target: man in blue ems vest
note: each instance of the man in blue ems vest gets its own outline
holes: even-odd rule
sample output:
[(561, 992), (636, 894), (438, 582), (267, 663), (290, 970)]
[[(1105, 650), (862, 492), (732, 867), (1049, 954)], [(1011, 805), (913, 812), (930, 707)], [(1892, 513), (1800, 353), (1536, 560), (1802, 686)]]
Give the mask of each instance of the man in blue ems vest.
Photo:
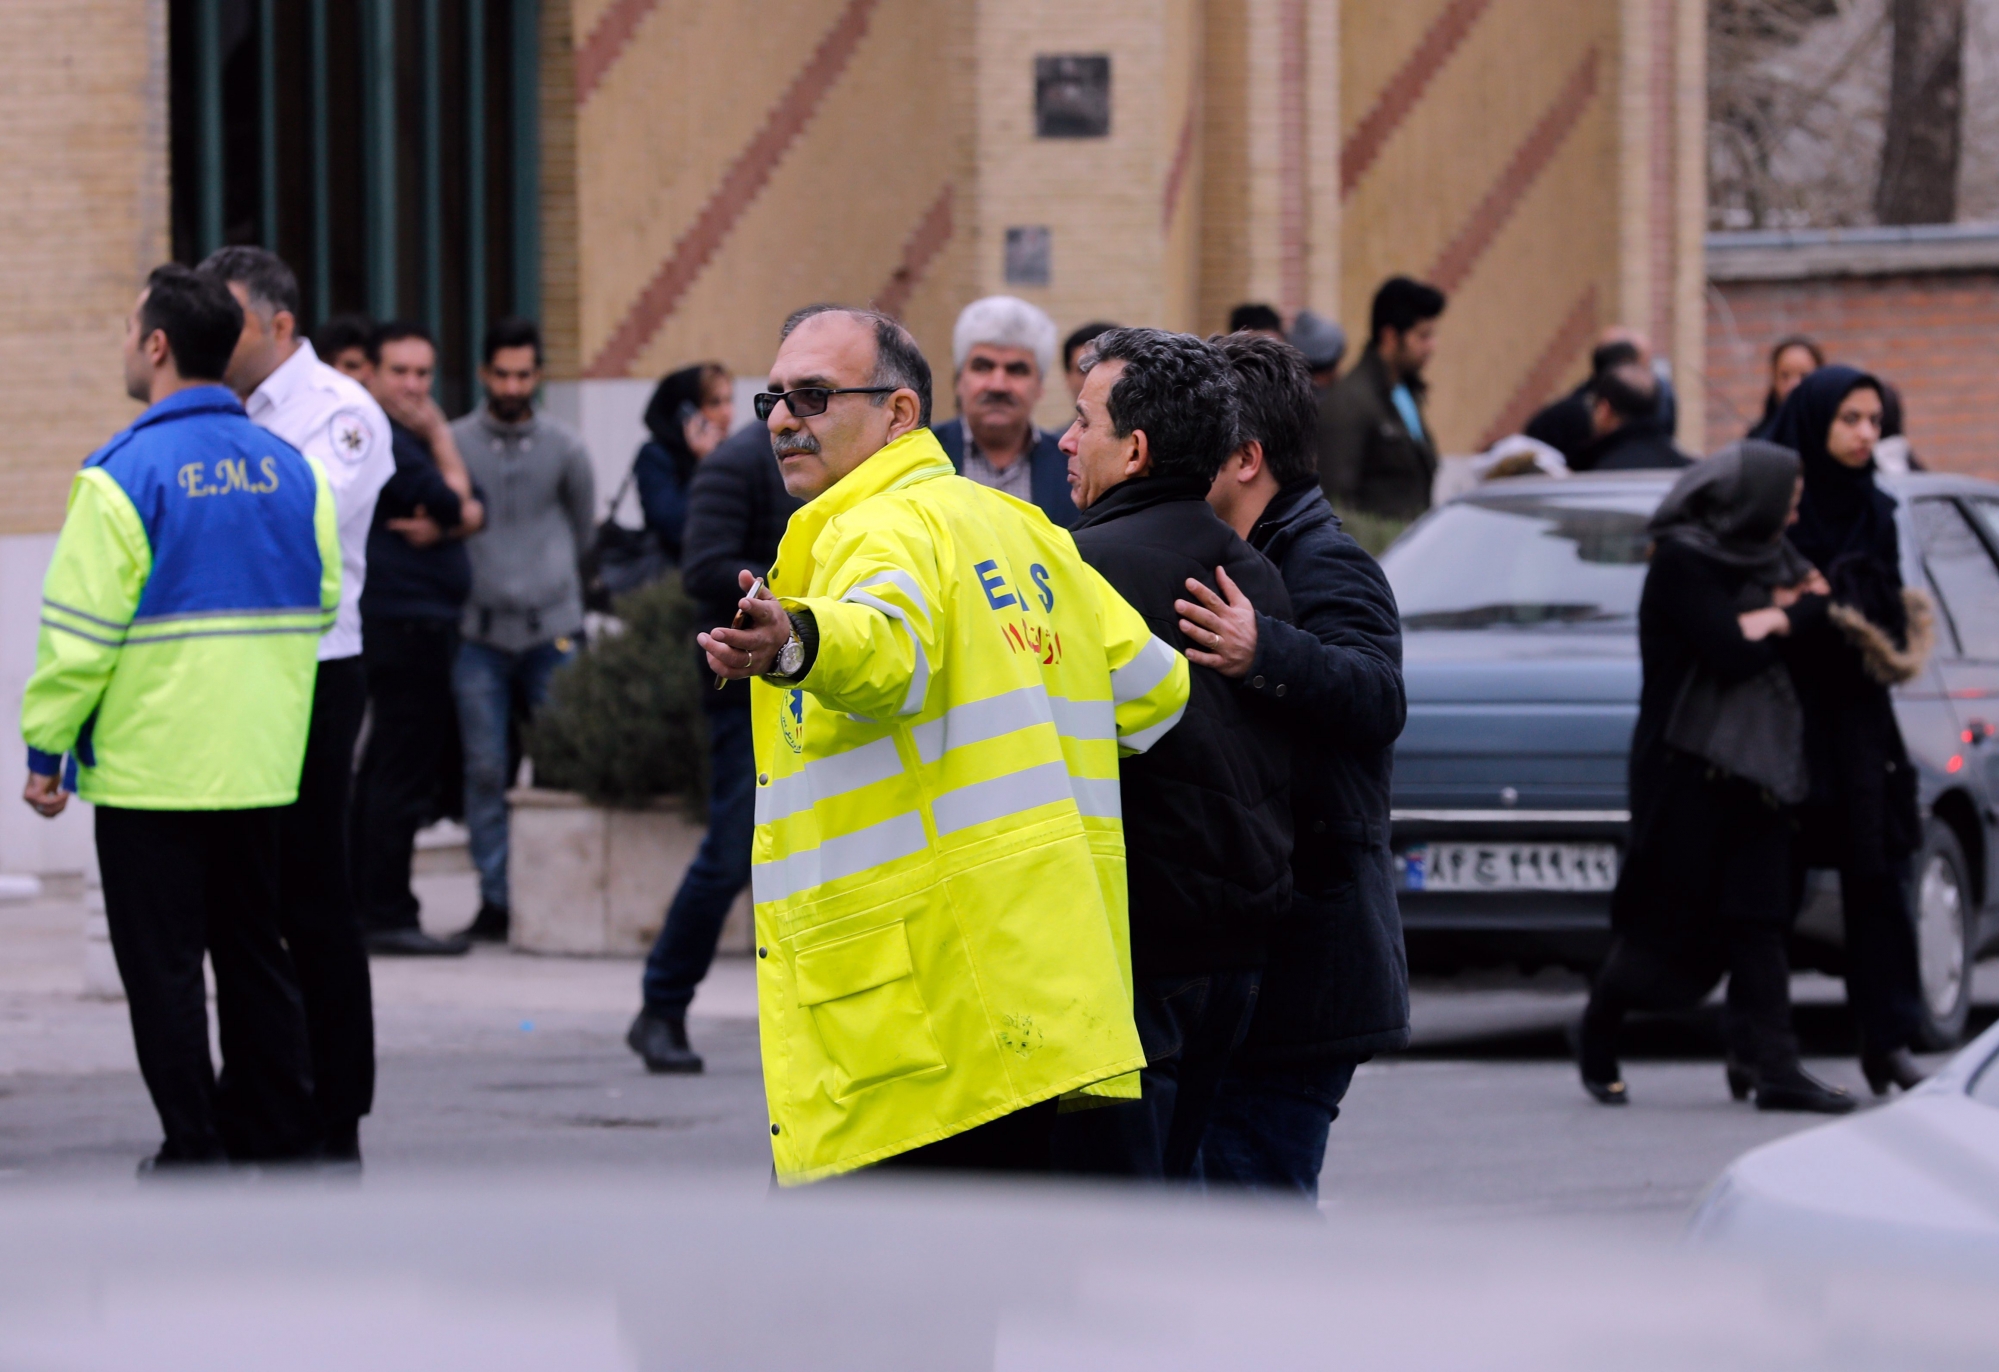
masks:
[[(51, 818), (67, 804), (64, 754), (73, 759), (76, 792), (95, 805), (95, 833), (111, 940), (128, 1000), (140, 1065), (166, 1138), (149, 1167), (308, 1158), (319, 1150), (302, 1003), (279, 926), (279, 811), (297, 798), (314, 690), (317, 646), (339, 603), (341, 565), (333, 500), (325, 473), (283, 440), (251, 423), (236, 396), (220, 383), (242, 327), (242, 310), (225, 285), (179, 266), (155, 269), (129, 321), (124, 351), (127, 391), (150, 408), (87, 462), (72, 484), (65, 521), (44, 583), (36, 666), (24, 693), (20, 728), (28, 747), (27, 803)], [(219, 1079), (209, 1056), (202, 954), (215, 968), (223, 1066)]]

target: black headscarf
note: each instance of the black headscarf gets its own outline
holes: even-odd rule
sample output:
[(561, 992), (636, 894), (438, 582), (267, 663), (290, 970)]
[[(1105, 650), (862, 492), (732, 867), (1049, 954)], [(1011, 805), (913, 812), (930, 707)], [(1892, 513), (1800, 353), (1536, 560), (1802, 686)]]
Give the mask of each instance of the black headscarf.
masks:
[(680, 485), (684, 488), (691, 479), (698, 460), (687, 444), (679, 414), (682, 404), (691, 404), (699, 409), (705, 401), (704, 375), (710, 372), (712, 364), (699, 364), (680, 369), (665, 376), (656, 387), (644, 414), (644, 423), (652, 438), (672, 459)]
[(1894, 499), (1877, 487), (1872, 457), (1863, 467), (1849, 467), (1831, 456), (1827, 444), (1830, 428), (1845, 398), (1863, 387), (1884, 393), (1876, 377), (1849, 367), (1833, 365), (1819, 368), (1802, 381), (1779, 410), (1772, 427), (1772, 441), (1798, 451), (1806, 484), (1798, 523), (1791, 528), (1788, 539), (1802, 555), (1826, 574), (1837, 600), (1852, 605), (1899, 640), (1905, 633), (1906, 619), (1902, 604)]
[(1715, 561), (1749, 572), (1752, 580), (1766, 587), (1794, 585), (1808, 574), (1808, 566), (1783, 538), (1801, 465), (1796, 452), (1753, 439), (1731, 444), (1686, 471), (1665, 498), (1647, 528), (1653, 539), (1679, 542)]

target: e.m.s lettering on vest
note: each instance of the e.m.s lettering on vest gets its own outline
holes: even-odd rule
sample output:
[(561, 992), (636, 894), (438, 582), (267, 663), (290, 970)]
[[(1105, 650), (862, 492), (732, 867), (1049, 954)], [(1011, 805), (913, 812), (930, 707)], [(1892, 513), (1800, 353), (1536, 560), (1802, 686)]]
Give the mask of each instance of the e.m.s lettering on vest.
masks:
[(259, 480), (252, 480), (245, 458), (221, 459), (213, 463), (193, 462), (182, 465), (177, 471), (176, 482), (188, 497), (195, 498), (243, 493), (257, 495), (269, 494), (279, 488), (277, 462), (274, 456), (265, 456), (259, 463)]

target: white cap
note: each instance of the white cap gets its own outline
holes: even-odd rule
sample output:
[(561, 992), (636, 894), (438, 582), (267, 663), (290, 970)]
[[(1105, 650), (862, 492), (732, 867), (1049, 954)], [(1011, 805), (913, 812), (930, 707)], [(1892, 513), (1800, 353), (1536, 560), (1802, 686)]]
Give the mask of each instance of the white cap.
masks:
[(962, 369), (973, 347), (983, 344), (1017, 347), (1032, 351), (1044, 378), (1054, 370), (1058, 341), (1057, 327), (1046, 313), (1031, 303), (1013, 296), (995, 295), (972, 302), (959, 315), (953, 334), (954, 371)]

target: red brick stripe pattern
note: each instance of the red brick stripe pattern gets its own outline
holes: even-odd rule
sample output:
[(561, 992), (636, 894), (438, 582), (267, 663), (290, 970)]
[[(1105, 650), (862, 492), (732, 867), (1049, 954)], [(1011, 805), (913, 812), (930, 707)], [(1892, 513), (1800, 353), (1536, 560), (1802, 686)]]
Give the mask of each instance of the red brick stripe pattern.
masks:
[(1341, 153), (1341, 195), (1349, 195), (1399, 126), (1416, 105), (1432, 80), (1490, 5), (1491, 0), (1452, 0), (1424, 34), (1419, 43), (1383, 88), (1380, 96), (1345, 141)]
[(618, 377), (626, 374), (767, 183), (794, 141), (801, 135), (863, 41), (878, 0), (850, 0), (750, 141), (731, 163), (713, 194), (628, 310), (618, 326), (584, 371), (588, 377)]
[(1583, 291), (1533, 365), (1478, 444), (1482, 452), (1503, 438), (1521, 432), (1536, 410), (1553, 398), (1563, 377), (1588, 347), (1598, 328), (1597, 288), (1592, 284)]
[(1161, 232), (1170, 232), (1192, 159), (1200, 110), (1199, 98), (1190, 97), (1166, 180), (1162, 198), (1161, 221)]
[(953, 190), (948, 183), (920, 220), (906, 241), (899, 264), (873, 302), (874, 308), (893, 317), (900, 318), (928, 266), (948, 243), (954, 231), (952, 210)]
[(1593, 47), (1575, 69), (1559, 94), (1517, 150), (1457, 234), (1433, 263), (1426, 279), (1447, 293), (1454, 292), (1469, 278), (1475, 266), (1584, 113), (1596, 93), (1599, 55)]
[(575, 60), (575, 100), (580, 105), (586, 101), (617, 60), (643, 20), (657, 7), (658, 0), (615, 0), (577, 49)]

